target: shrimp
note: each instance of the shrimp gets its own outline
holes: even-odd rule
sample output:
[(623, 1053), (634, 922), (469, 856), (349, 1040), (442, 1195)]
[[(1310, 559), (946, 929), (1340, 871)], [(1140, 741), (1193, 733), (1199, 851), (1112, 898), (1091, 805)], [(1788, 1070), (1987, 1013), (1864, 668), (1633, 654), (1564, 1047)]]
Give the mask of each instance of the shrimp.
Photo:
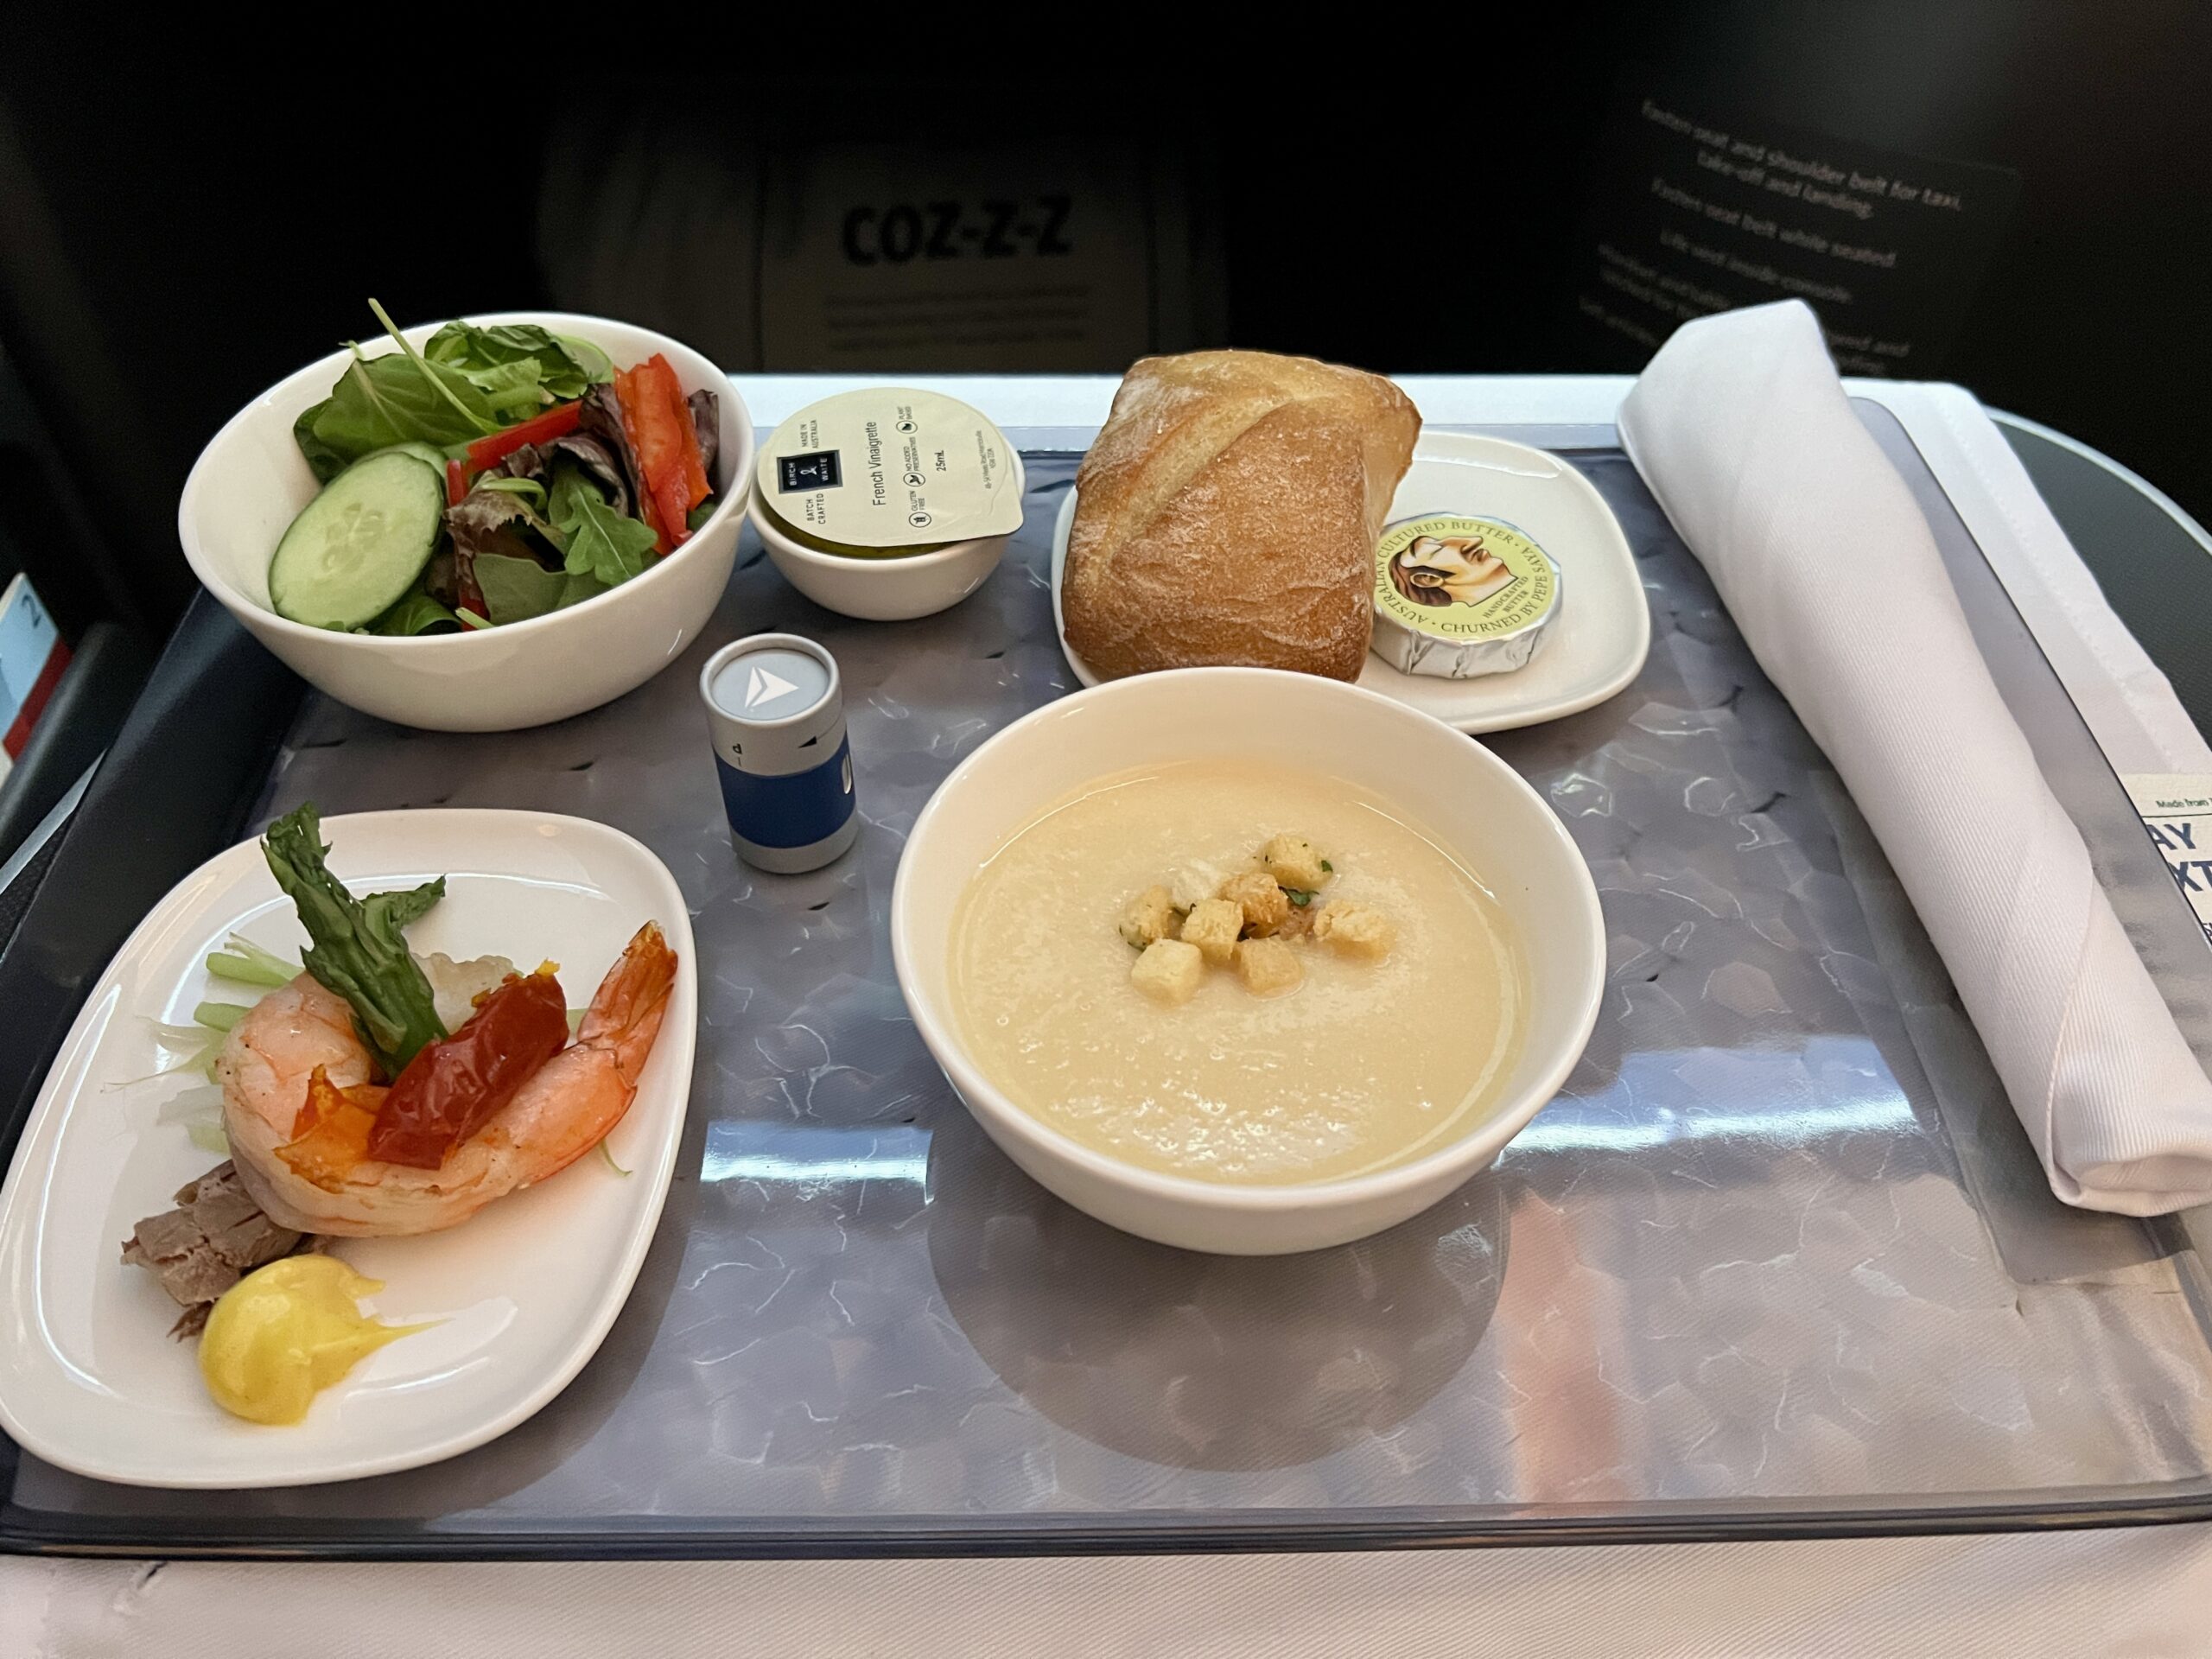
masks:
[(362, 1159), (327, 1185), (309, 1181), (279, 1154), (291, 1141), (315, 1071), (340, 1090), (366, 1082), (373, 1068), (344, 1001), (306, 975), (264, 998), (231, 1032), (216, 1068), (225, 1094), (225, 1125), (241, 1181), (266, 1214), (283, 1227), (325, 1235), (359, 1236), (416, 1234), (457, 1226), (492, 1201), (554, 1175), (591, 1149), (626, 1114), (664, 1019), (677, 961), (656, 924), (641, 927), (600, 985), (574, 1041), (528, 1078), (505, 1108), (434, 1170)]

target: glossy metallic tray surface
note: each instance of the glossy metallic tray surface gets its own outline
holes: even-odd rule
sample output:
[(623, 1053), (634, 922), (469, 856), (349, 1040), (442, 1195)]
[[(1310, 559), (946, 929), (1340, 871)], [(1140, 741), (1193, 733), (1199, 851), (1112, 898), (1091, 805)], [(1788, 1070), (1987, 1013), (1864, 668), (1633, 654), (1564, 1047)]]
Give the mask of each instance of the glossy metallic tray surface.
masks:
[[(1287, 1260), (1208, 1259), (1127, 1238), (1047, 1198), (984, 1141), (915, 1038), (892, 976), (886, 915), (903, 832), (952, 764), (1008, 720), (1071, 689), (1046, 593), (1046, 537), (1075, 457), (1033, 455), (1027, 528), (995, 577), (953, 613), (899, 626), (851, 623), (811, 607), (748, 547), (717, 621), (666, 673), (615, 706), (550, 728), (497, 738), (414, 734), (312, 698), (276, 761), (264, 815), (314, 798), (328, 812), (434, 803), (539, 808), (601, 818), (645, 840), (671, 864), (695, 914), (703, 1012), (690, 1135), (659, 1234), (629, 1305), (595, 1361), (552, 1407), (500, 1441), (438, 1467), (346, 1485), (219, 1497), (114, 1490), (22, 1459), (0, 1535), (16, 1548), (496, 1554), (1176, 1547), (1675, 1535), (2015, 1524), (2191, 1513), (2212, 1496), (2212, 1372), (2193, 1257), (2158, 1230), (2066, 1211), (2049, 1198), (1940, 967), (1857, 814), (1618, 450), (1573, 454), (1623, 519), (1654, 611), (1654, 647), (1636, 685), (1582, 716), (1487, 741), (1545, 791), (1592, 864), (1611, 934), (1611, 977), (1594, 1042), (1566, 1090), (1486, 1173), (1428, 1214), (1369, 1243)], [(763, 876), (732, 856), (695, 690), (697, 664), (730, 637), (776, 627), (820, 638), (842, 662), (865, 829), (856, 852), (810, 876)], [(2105, 872), (2162, 928), (2159, 861), (2108, 848)]]

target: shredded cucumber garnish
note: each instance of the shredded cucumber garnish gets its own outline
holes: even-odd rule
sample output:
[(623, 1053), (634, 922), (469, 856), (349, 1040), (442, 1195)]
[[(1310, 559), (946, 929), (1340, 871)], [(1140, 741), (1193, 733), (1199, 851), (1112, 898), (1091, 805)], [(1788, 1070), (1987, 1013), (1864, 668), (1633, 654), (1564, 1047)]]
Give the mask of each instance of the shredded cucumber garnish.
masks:
[(155, 1122), (158, 1125), (182, 1124), (194, 1146), (221, 1155), (228, 1151), (223, 1124), (223, 1092), (219, 1087), (207, 1084), (187, 1089), (165, 1103), (156, 1112)]
[(106, 1085), (110, 1089), (119, 1089), (187, 1071), (196, 1070), (212, 1077), (213, 1065), (221, 1051), (226, 1035), (223, 1030), (203, 1025), (175, 1025), (149, 1020), (157, 1047), (164, 1059), (152, 1072)]
[(162, 1105), (156, 1112), (155, 1121), (158, 1124), (189, 1122), (196, 1118), (213, 1117), (219, 1119), (223, 1106), (223, 1095), (220, 1087), (211, 1084), (188, 1088)]
[(629, 1177), (633, 1172), (617, 1164), (608, 1148), (607, 1141), (603, 1138), (598, 1144), (598, 1150), (609, 1168), (616, 1174), (626, 1178)]
[(299, 963), (289, 962), (233, 932), (226, 938), (223, 950), (209, 955), (204, 963), (208, 972), (216, 978), (274, 989), (288, 983), (302, 972)]

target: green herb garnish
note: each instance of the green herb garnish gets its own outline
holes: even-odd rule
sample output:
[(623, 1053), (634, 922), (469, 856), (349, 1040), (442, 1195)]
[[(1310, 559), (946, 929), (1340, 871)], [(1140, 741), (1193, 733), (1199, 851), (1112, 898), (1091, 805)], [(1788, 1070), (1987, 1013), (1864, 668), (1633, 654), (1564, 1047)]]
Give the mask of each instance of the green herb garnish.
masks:
[(408, 892), (378, 893), (357, 900), (327, 868), (315, 807), (309, 802), (270, 826), (262, 840), (263, 850), (280, 887), (291, 898), (313, 944), (303, 955), (307, 972), (351, 1005), (365, 1043), (387, 1077), (395, 1078), (420, 1048), (448, 1035), (437, 1016), (429, 982), (408, 950), (402, 930), (426, 912), (444, 893), (442, 876)]
[(1319, 867), (1325, 873), (1334, 874), (1333, 864), (1325, 859), (1322, 859)]
[(1307, 907), (1314, 895), (1313, 891), (1287, 887), (1283, 890), (1291, 905), (1300, 908)]

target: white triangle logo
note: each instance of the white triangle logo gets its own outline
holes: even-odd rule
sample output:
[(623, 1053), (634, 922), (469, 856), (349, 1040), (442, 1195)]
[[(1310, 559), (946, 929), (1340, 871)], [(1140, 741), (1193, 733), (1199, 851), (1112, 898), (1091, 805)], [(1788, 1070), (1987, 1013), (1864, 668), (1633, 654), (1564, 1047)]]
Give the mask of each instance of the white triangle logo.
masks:
[(749, 712), (798, 690), (797, 686), (771, 671), (755, 665), (750, 668), (744, 707)]

